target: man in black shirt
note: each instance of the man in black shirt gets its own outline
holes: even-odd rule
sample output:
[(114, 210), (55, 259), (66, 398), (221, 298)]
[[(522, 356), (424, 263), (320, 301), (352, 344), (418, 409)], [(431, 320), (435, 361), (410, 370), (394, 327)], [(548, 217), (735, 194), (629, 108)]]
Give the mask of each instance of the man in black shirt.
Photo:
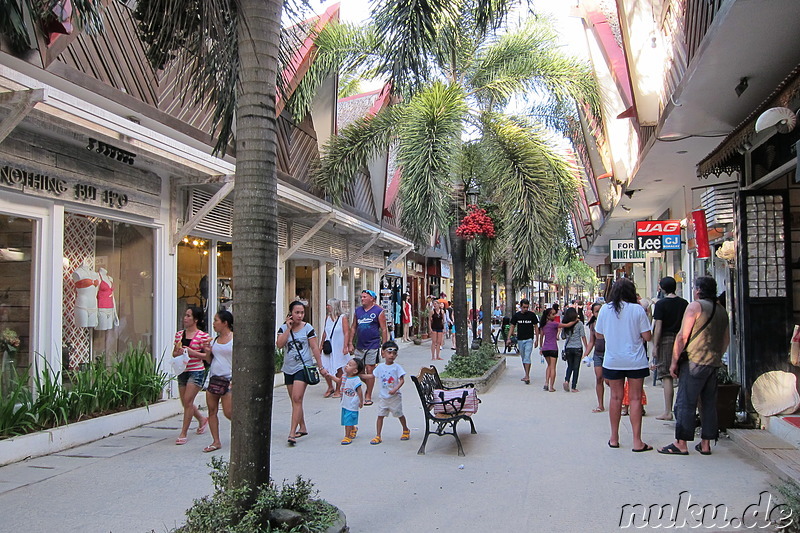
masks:
[(664, 413), (656, 418), (660, 420), (673, 420), (672, 410), (674, 394), (673, 381), (670, 371), (674, 341), (677, 334), (680, 330), (684, 313), (688, 305), (687, 301), (675, 294), (676, 286), (676, 281), (673, 277), (667, 276), (660, 281), (660, 287), (667, 295), (656, 303), (653, 315), (654, 321), (653, 344), (655, 349), (652, 367), (657, 370), (657, 378), (661, 380), (664, 392), (665, 408)]
[(525, 374), (521, 381), (530, 384), (531, 353), (534, 346), (534, 340), (538, 333), (538, 319), (535, 313), (530, 310), (530, 304), (528, 299), (522, 299), (520, 302), (520, 311), (516, 312), (511, 318), (509, 334), (506, 343), (507, 345), (511, 344), (511, 338), (516, 332), (518, 350), (521, 357)]

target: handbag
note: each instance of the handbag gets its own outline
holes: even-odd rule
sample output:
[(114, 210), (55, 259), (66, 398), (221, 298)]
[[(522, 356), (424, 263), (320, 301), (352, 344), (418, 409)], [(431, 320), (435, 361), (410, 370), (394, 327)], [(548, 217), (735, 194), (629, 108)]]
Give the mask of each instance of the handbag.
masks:
[(573, 330), (566, 339), (565, 348), (562, 350), (561, 355), (562, 360), (567, 361), (567, 350), (566, 346), (569, 342), (574, 333), (574, 327), (573, 325)]
[(438, 402), (433, 403), (434, 414), (447, 414), (451, 415), (464, 414), (473, 414), (477, 412), (480, 401), (475, 388), (461, 388), (459, 389), (434, 389), (434, 398), (438, 399)]
[(292, 338), (292, 342), (296, 349), (298, 354), (297, 358), (302, 362), (305, 380), (308, 385), (314, 385), (319, 384), (321, 380), (319, 370), (315, 365), (307, 365), (304, 360), (294, 337), (292, 329), (289, 329)]
[[(322, 346), (322, 350), (325, 355), (332, 355), (332, 345), (329, 339), (326, 338)], [(330, 336), (332, 337), (336, 326), (340, 318), (338, 316), (335, 322), (332, 327)]]
[(211, 376), (206, 391), (218, 396), (223, 396), (230, 390), (230, 386), (231, 380), (225, 377), (221, 376)]
[(688, 349), (689, 344), (708, 326), (713, 319), (716, 309), (718, 304), (715, 302), (713, 306), (711, 315), (704, 325), (689, 339), (684, 347), (684, 350), (680, 353), (679, 358), (679, 363), (685, 362), (689, 360)]

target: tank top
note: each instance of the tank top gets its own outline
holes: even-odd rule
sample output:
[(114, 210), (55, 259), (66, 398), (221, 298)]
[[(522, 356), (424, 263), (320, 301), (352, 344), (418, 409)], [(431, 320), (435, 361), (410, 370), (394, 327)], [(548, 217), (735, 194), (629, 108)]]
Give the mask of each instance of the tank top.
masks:
[(432, 312), (431, 317), (431, 328), (435, 330), (439, 331), (444, 329), (444, 312), (435, 313), (437, 312)]
[(722, 357), (724, 353), (724, 341), (728, 326), (728, 316), (726, 311), (721, 305), (705, 300), (698, 300), (702, 309), (700, 316), (695, 320), (689, 340), (704, 326), (711, 316), (714, 304), (716, 306), (716, 310), (710, 323), (689, 343), (687, 351), (689, 355), (689, 361), (697, 364), (718, 367), (722, 366)]

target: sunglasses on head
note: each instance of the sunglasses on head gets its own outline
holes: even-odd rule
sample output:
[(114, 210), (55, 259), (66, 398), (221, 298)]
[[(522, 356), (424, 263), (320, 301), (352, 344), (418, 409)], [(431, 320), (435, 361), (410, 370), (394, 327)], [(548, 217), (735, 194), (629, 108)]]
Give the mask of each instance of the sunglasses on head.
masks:
[(397, 348), (393, 348), (392, 347), (388, 348), (384, 348), (384, 351), (394, 353), (395, 353), (399, 350)]

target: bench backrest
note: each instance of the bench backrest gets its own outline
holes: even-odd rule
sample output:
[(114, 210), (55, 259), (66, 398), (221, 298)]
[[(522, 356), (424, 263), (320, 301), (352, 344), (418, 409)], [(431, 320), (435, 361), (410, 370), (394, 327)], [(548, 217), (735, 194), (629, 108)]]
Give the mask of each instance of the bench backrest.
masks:
[(432, 364), (429, 368), (421, 368), (418, 376), (411, 376), (416, 386), (421, 399), (424, 403), (428, 403), (434, 400), (434, 389), (443, 389), (442, 383), (437, 370)]

